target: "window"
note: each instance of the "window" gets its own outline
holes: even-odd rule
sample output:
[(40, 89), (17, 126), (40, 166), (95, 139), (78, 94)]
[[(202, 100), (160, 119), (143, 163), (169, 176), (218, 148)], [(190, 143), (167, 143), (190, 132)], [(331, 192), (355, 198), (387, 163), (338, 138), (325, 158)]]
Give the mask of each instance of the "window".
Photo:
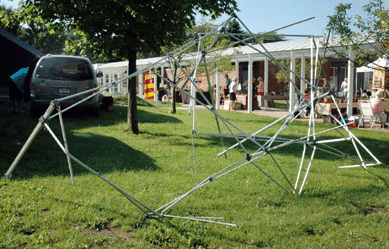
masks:
[[(118, 74), (114, 74), (113, 77), (113, 82), (117, 82), (118, 80)], [(118, 92), (118, 85), (115, 85), (113, 89), (114, 92)]]
[[(110, 82), (110, 76), (107, 72), (107, 74), (105, 74), (105, 84), (109, 84)], [(109, 92), (109, 88), (105, 90), (107, 91), (105, 92)]]
[[(127, 85), (128, 80), (124, 80), (126, 81), (123, 81), (122, 86), (124, 88), (123, 91), (126, 92), (127, 90), (128, 83)], [(123, 78), (127, 77), (127, 73), (124, 73), (123, 76)]]
[(93, 75), (90, 66), (87, 61), (82, 59), (72, 58), (51, 57), (42, 59), (38, 67), (35, 75), (38, 78), (57, 80), (67, 80), (80, 81), (89, 80), (93, 79)]

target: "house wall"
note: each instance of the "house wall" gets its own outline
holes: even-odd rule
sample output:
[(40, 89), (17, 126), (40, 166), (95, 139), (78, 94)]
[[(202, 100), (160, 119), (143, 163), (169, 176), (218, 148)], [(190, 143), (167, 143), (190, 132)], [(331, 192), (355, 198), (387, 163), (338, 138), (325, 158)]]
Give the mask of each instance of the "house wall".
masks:
[[(102, 72), (103, 76), (99, 78), (98, 79), (99, 86), (110, 83), (115, 82), (123, 78), (127, 77), (127, 71), (128, 67), (126, 66), (122, 66), (124, 67), (114, 67), (110, 68), (106, 67), (102, 68), (98, 68), (97, 71)], [(120, 83), (116, 86), (112, 88), (108, 89), (101, 93), (104, 95), (118, 95), (123, 94), (128, 92), (128, 80), (125, 81)]]
[[(323, 86), (327, 81), (329, 87), (329, 83), (336, 80), (338, 82), (333, 82), (338, 90), (339, 75), (339, 70), (344, 69), (335, 63), (333, 67), (331, 61), (327, 61), (324, 65), (319, 86)], [(99, 84), (110, 83), (127, 76), (127, 66), (111, 68), (107, 67), (96, 69), (103, 73), (103, 77), (99, 79)], [(288, 83), (283, 82), (278, 82), (275, 75), (275, 70), (272, 70), (273, 64), (269, 62), (268, 83), (268, 93), (276, 95), (287, 94)], [(247, 93), (248, 86), (246, 85), (248, 81), (248, 62), (239, 62), (239, 83), (241, 83), (243, 88), (243, 93)], [(254, 81), (253, 79), (254, 87), (257, 82), (258, 77), (264, 78), (265, 75), (264, 68), (265, 61), (253, 61), (253, 73)], [(120, 83), (117, 87), (108, 90), (104, 92), (105, 95), (126, 94), (128, 81)], [(203, 72), (197, 74), (196, 83), (198, 88), (203, 91), (208, 91), (208, 84), (206, 74)], [(220, 72), (220, 89), (226, 89), (226, 83), (224, 75), (227, 73), (232, 80), (236, 75), (235, 69), (227, 72)], [(182, 88), (186, 80), (186, 75), (178, 68), (178, 78), (179, 76), (178, 86)], [(163, 73), (167, 79), (171, 79), (171, 70), (166, 67)], [(216, 77), (214, 72), (209, 75), (211, 83), (214, 87), (216, 84)], [(296, 77), (296, 85), (300, 88), (300, 79)], [(159, 81), (159, 88), (162, 88), (165, 83), (163, 81)], [(190, 84), (186, 83), (186, 88), (189, 88)], [(310, 81), (308, 73), (307, 81)], [(142, 77), (137, 77), (137, 82), (140, 78)], [(145, 77), (143, 77), (144, 82)]]

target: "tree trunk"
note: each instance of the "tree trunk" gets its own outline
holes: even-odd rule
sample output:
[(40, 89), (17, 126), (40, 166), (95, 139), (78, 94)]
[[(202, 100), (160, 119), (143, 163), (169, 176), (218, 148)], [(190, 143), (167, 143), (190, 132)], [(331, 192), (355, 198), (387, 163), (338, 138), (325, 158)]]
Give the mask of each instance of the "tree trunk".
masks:
[[(129, 98), (128, 105), (127, 127), (129, 131), (130, 131), (134, 134), (139, 134), (138, 124), (137, 113), (137, 106), (136, 85), (136, 77), (134, 77), (129, 80), (128, 89)], [(136, 72), (136, 52), (133, 48), (129, 48), (128, 57), (129, 64), (128, 65), (128, 74), (130, 75)]]
[(173, 87), (172, 98), (172, 113), (175, 114), (176, 112), (176, 89), (177, 88)]

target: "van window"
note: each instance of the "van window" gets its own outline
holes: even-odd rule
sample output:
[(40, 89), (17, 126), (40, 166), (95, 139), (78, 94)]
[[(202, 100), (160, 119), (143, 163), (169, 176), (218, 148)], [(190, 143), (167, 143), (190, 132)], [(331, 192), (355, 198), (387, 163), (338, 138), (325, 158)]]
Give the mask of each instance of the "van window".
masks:
[(37, 70), (35, 74), (35, 77), (39, 78), (57, 80), (69, 80), (78, 81), (89, 80), (93, 79), (93, 75), (89, 63), (86, 61), (81, 59), (73, 58), (51, 57), (53, 58), (43, 58), (38, 65)]

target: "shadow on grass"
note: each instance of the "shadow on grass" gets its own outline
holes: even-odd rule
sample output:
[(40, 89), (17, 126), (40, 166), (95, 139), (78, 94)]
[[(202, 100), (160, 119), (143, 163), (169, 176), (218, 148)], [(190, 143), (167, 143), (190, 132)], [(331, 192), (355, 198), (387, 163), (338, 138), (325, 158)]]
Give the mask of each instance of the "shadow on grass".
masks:
[(138, 119), (139, 123), (174, 123), (172, 124), (182, 123), (182, 121), (176, 118), (171, 115), (165, 115), (158, 113), (146, 112), (148, 111), (140, 110), (138, 108)]
[[(90, 117), (88, 113), (83, 112), (79, 112), (70, 110), (69, 113), (64, 114), (66, 125), (66, 121), (71, 122), (76, 122), (78, 128), (83, 128), (83, 126), (97, 125), (102, 126), (108, 126), (119, 123), (117, 122), (127, 123), (127, 113), (128, 109), (124, 106), (115, 106), (113, 111), (100, 111), (100, 118), (96, 118)], [(166, 115), (159, 113), (153, 112), (153, 106), (146, 109), (151, 111), (146, 111), (142, 109), (138, 109), (137, 112), (138, 123), (157, 123), (155, 124), (164, 123), (182, 123), (182, 121), (170, 115)], [(55, 118), (54, 120), (59, 118)]]
[[(123, 143), (113, 138), (109, 137), (100, 136), (93, 134), (83, 134), (82, 137), (73, 135), (72, 130), (82, 129), (83, 127), (104, 126), (116, 125), (119, 122), (126, 123), (127, 113), (127, 107), (115, 106), (114, 111), (110, 112), (101, 112), (101, 118), (97, 118), (87, 117), (87, 113), (65, 113), (64, 118), (64, 122), (66, 129), (70, 153), (78, 159), (96, 171), (104, 173), (116, 170), (121, 171), (156, 170), (157, 168), (153, 159), (142, 152), (134, 149)], [(69, 172), (65, 155), (49, 134), (42, 129), (34, 140), (30, 147), (13, 173), (13, 177), (28, 178), (35, 176), (58, 175), (69, 174)], [(15, 114), (10, 110), (4, 110), (2, 117), (0, 119), (0, 138), (2, 142), (0, 146), (0, 170), (4, 173), (8, 169), (37, 124), (40, 119), (29, 116), (29, 113), (21, 113)], [(179, 119), (168, 115), (138, 110), (138, 115), (139, 123), (181, 123)], [(62, 137), (59, 131), (58, 117), (49, 122), (55, 124), (52, 128), (62, 142)], [(81, 174), (87, 171), (73, 161), (74, 174)]]
[[(344, 158), (324, 151), (325, 150), (338, 153), (337, 150), (349, 155), (355, 159), (359, 160), (358, 154), (351, 141), (345, 141), (343, 142), (332, 143), (323, 145), (319, 144), (318, 147), (323, 150), (318, 150), (315, 154), (315, 159), (328, 160), (334, 161), (335, 160), (344, 160)], [(389, 141), (378, 140), (373, 138), (364, 137), (359, 140), (373, 153), (373, 155), (385, 165), (389, 165), (389, 155), (386, 150), (389, 146)], [(294, 156), (300, 160), (303, 149), (303, 144), (291, 144), (273, 151), (272, 154), (277, 155), (283, 155)], [(222, 144), (220, 137), (203, 135), (201, 136), (195, 136), (196, 147), (202, 147), (206, 148), (210, 146), (217, 146)], [(373, 158), (356, 142), (359, 151), (364, 159), (369, 162), (375, 162)], [(254, 151), (259, 149), (261, 147), (250, 141), (244, 141), (243, 146), (249, 151)], [(223, 138), (226, 148), (237, 143), (237, 141), (233, 138)], [(299, 140), (300, 136), (285, 135), (281, 134), (277, 137), (294, 140)], [(322, 140), (329, 140), (334, 138), (330, 136), (321, 136), (319, 141)], [(310, 156), (313, 146), (307, 150), (306, 155)], [(259, 141), (263, 146), (266, 142)], [(271, 146), (277, 145), (282, 143), (275, 143)], [(333, 150), (329, 149), (327, 146), (333, 147)], [(236, 146), (237, 149), (241, 150), (240, 146)], [(184, 146), (184, 141), (180, 143)]]
[[(134, 149), (112, 137), (99, 136), (94, 134), (83, 134), (83, 136), (79, 136), (69, 133), (67, 137), (70, 153), (79, 160), (94, 170), (103, 174), (108, 172), (119, 171), (124, 171), (157, 170), (154, 159), (142, 152)], [(37, 136), (15, 169), (13, 173), (13, 178), (20, 178), (24, 179), (36, 176), (48, 176), (69, 175), (69, 171), (66, 156), (48, 133), (44, 133)], [(8, 157), (0, 165), (0, 171), (5, 172), (12, 163), (17, 153)], [(87, 173), (88, 171), (72, 160), (72, 166), (74, 175)]]

